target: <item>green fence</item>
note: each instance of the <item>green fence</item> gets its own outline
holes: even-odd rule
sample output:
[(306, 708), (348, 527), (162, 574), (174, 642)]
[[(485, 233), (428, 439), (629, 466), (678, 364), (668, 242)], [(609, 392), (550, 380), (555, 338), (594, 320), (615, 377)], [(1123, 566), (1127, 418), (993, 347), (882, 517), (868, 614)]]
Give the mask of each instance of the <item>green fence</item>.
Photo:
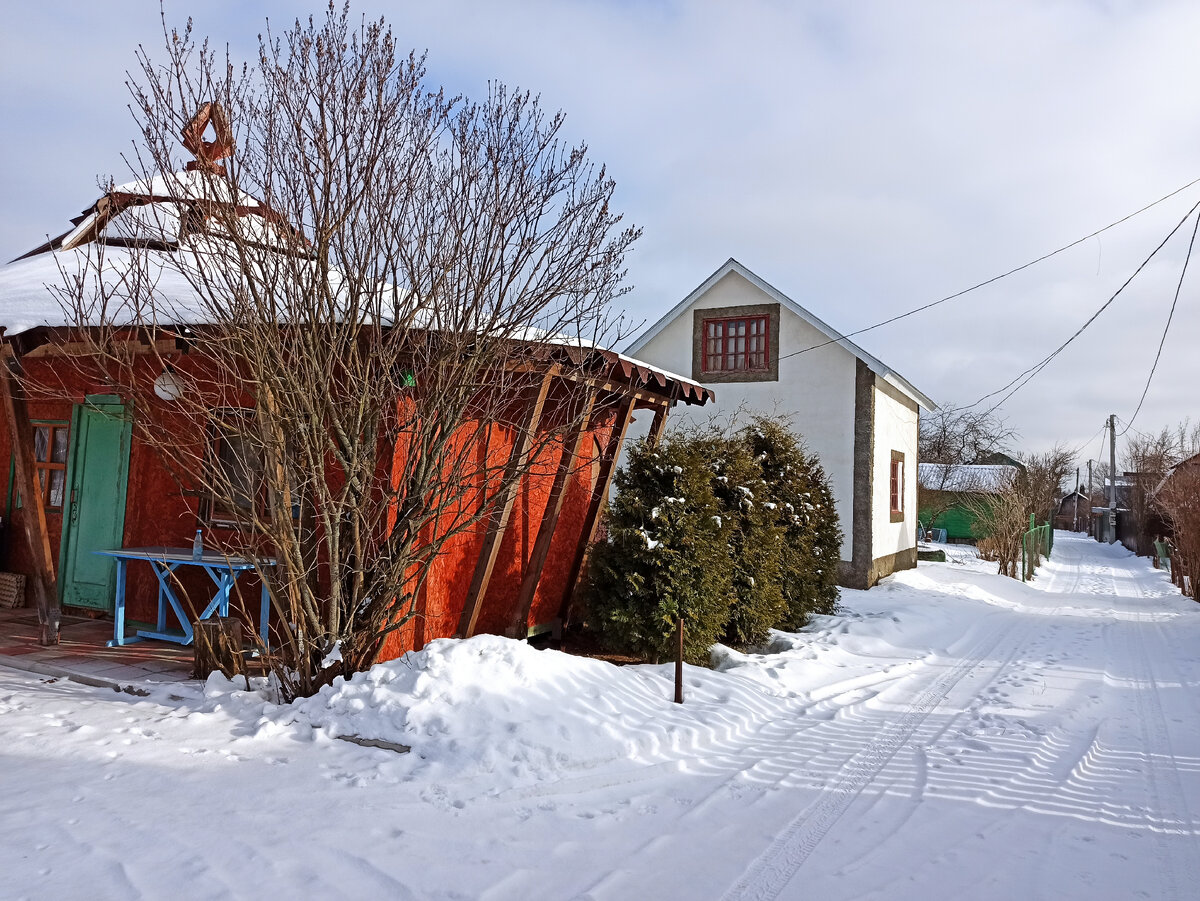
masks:
[(1053, 529), (1049, 522), (1037, 527), (1035, 523), (1035, 516), (1030, 514), (1030, 528), (1022, 537), (1022, 581), (1027, 581), (1031, 578), (1043, 559), (1050, 556), (1053, 544)]

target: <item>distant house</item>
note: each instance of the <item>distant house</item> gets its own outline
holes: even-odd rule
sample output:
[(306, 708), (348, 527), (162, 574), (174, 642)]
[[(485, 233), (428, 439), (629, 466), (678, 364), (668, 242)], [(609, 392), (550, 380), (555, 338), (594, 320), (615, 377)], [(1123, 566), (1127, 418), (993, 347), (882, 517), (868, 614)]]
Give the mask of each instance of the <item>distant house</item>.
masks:
[(1091, 513), (1091, 502), (1087, 495), (1081, 490), (1077, 490), (1061, 498), (1057, 507), (1053, 522), (1055, 529), (1087, 531), (1089, 525)]
[(920, 409), (937, 409), (935, 404), (903, 377), (734, 259), (730, 259), (629, 346), (628, 352), (666, 370), (688, 374), (694, 381), (717, 388), (711, 415), (728, 416), (740, 411), (787, 415), (822, 464), (830, 480), (844, 534), (839, 580), (848, 587), (868, 588), (893, 570), (915, 567), (917, 558), (915, 470)]
[(1020, 471), (1020, 464), (988, 464), (966, 465), (931, 463), (920, 463), (918, 472), (921, 494), (920, 516), (922, 524), (928, 528), (945, 529), (949, 541), (974, 542), (978, 536), (975, 527), (977, 517), (971, 508), (979, 498), (998, 494), (1010, 486)]

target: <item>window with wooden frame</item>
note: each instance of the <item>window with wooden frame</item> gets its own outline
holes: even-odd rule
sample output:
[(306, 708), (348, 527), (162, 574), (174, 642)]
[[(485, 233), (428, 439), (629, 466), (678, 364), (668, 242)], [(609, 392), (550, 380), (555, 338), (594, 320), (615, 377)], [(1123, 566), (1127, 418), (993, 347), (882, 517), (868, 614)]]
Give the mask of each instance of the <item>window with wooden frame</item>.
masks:
[(703, 319), (704, 349), (702, 363), (702, 373), (737, 372), (767, 372), (770, 368), (770, 317), (766, 315), (719, 318), (707, 318)]
[(33, 445), (34, 449), (34, 464), (40, 489), (43, 506), (47, 511), (61, 512), (65, 499), (66, 471), (69, 443), (69, 425), (65, 422), (34, 423)]
[(780, 306), (774, 303), (693, 309), (692, 375), (695, 380), (715, 384), (725, 383), (778, 381), (780, 352)]
[[(261, 446), (253, 427), (256, 412), (252, 409), (230, 408), (223, 411), (210, 428), (207, 463), (212, 468), (210, 482), (213, 489), (202, 500), (200, 518), (214, 526), (235, 526), (249, 519), (253, 511), (265, 516), (268, 508), (265, 463)], [(299, 519), (301, 491), (298, 486), (292, 485), (292, 517)]]
[(903, 452), (897, 451), (892, 451), (890, 465), (890, 518), (892, 523), (903, 521), (904, 517), (904, 487), (905, 473), (904, 468), (905, 456)]
[(243, 520), (253, 511), (261, 496), (264, 477), (263, 458), (247, 433), (247, 427), (255, 415), (252, 410), (231, 409), (223, 413), (210, 432), (209, 451), (209, 465), (212, 469), (211, 481), (215, 489), (208, 494), (203, 518), (214, 524), (228, 523), (232, 524)]

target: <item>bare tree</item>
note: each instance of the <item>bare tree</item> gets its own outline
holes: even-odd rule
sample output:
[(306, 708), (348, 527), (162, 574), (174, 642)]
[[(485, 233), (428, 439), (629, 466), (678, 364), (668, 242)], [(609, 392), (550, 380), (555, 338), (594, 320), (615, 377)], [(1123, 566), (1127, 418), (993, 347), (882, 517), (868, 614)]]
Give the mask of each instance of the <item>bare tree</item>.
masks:
[(1172, 527), (1175, 553), (1172, 560), (1173, 577), (1185, 595), (1197, 597), (1197, 587), (1200, 583), (1200, 457), (1193, 457), (1176, 466), (1157, 491), (1156, 500), (1165, 513)]
[(966, 467), (983, 462), (994, 454), (1003, 452), (1017, 434), (1001, 419), (991, 414), (949, 407), (944, 407), (920, 417), (918, 462), (939, 465), (926, 467), (918, 479), (918, 510), (931, 528), (950, 508), (960, 503), (965, 493), (977, 492), (990, 484), (973, 475)]
[(1041, 454), (1026, 455), (1021, 458), (1025, 469), (1016, 478), (1017, 488), (1025, 498), (1027, 518), (1031, 514), (1039, 524), (1052, 519), (1063, 489), (1063, 485), (1074, 469), (1075, 453), (1060, 445), (1055, 445), (1051, 450)]
[(970, 495), (965, 503), (975, 520), (980, 536), (978, 545), (982, 557), (998, 562), (1000, 574), (1016, 578), (1021, 557), (1022, 537), (1029, 528), (1031, 516), (1039, 525), (1050, 520), (1063, 483), (1074, 464), (1074, 453), (1058, 445), (1046, 453), (1026, 456), (1022, 461), (1023, 467), (1009, 483), (996, 493)]
[(1135, 551), (1140, 555), (1152, 555), (1154, 537), (1150, 532), (1155, 517), (1154, 490), (1161, 482), (1170, 468), (1182, 458), (1178, 442), (1179, 435), (1164, 427), (1158, 434), (1134, 433), (1126, 444), (1122, 457), (1128, 485), (1128, 505), (1137, 544)]
[[(536, 98), (494, 84), (483, 103), (467, 103), (427, 87), (422, 58), (402, 55), (384, 21), (359, 23), (331, 6), (328, 14), (261, 37), (257, 64), (242, 67), (193, 38), (190, 28), (168, 31), (164, 61), (140, 53), (141, 75), (131, 87), (141, 138), (132, 166), (140, 181), (132, 190), (109, 192), (94, 212), (93, 244), (81, 245), (78, 265), (65, 258), (61, 304), (89, 345), (77, 363), (132, 398), (137, 432), (230, 531), (214, 539), (225, 552), (255, 558), (281, 625), (274, 662), (285, 696), (308, 695), (336, 676), (370, 667), (387, 636), (413, 616), (413, 603), (444, 543), (493, 513), (490, 502), (534, 466), (546, 446), (592, 410), (582, 391), (555, 396), (556, 385), (585, 383), (594, 375), (592, 343), (620, 340), (608, 311), (623, 289), (623, 256), (638, 234), (609, 209), (614, 182), (562, 136), (563, 116), (543, 113)], [(179, 134), (198, 159), (180, 173)], [(529, 411), (545, 407), (540, 430), (532, 427)]]
[(1127, 441), (1122, 456), (1122, 463), (1128, 488), (1128, 504), (1137, 543), (1136, 552), (1141, 555), (1150, 555), (1154, 553), (1153, 543), (1163, 524), (1164, 510), (1154, 493), (1169, 471), (1181, 461), (1200, 452), (1200, 427), (1186, 419), (1171, 427), (1164, 427), (1156, 433), (1134, 432)]

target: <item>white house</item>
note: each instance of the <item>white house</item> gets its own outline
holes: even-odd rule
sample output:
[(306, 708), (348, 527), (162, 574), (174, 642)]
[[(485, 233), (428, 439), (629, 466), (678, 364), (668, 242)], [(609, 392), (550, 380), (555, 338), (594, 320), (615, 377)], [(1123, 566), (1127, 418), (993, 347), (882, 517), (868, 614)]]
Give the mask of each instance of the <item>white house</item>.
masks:
[(788, 415), (829, 475), (844, 535), (839, 581), (849, 587), (868, 588), (890, 572), (917, 565), (917, 452), (920, 409), (935, 410), (936, 405), (904, 378), (738, 262), (731, 258), (660, 320), (645, 331), (627, 349), (640, 358), (714, 388), (716, 399), (700, 416), (728, 416), (740, 410)]

